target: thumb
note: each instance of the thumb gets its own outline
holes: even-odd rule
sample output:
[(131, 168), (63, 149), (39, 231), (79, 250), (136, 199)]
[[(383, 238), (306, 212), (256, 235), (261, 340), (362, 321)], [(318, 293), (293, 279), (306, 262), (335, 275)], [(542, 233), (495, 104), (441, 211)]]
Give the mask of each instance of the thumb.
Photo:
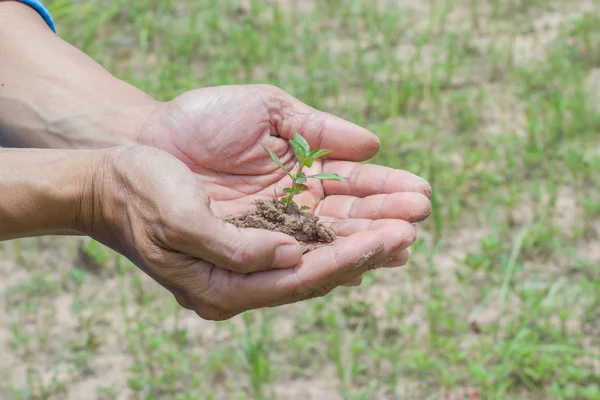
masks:
[[(208, 261), (220, 267), (239, 273), (246, 273), (279, 268), (290, 268), (299, 264), (302, 257), (302, 249), (299, 243), (292, 237), (282, 233), (252, 228), (239, 228), (216, 217), (210, 210), (205, 214), (201, 224), (186, 224), (188, 231), (177, 236), (185, 239), (171, 245), (177, 250), (191, 256)], [(190, 225), (195, 225), (198, 227), (190, 231)]]

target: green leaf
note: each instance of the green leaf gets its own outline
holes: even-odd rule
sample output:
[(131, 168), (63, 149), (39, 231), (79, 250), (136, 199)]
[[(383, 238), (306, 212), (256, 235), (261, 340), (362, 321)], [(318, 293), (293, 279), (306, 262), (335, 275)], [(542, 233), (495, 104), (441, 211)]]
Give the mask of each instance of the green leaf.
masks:
[(284, 167), (281, 161), (275, 153), (267, 147), (261, 142), (258, 143), (267, 151), (271, 158), (273, 162), (274, 162), (284, 171), (291, 177), (291, 175), (288, 170)]
[(300, 144), (293, 140), (289, 141), (291, 145), (297, 160), (298, 160), (299, 164), (302, 165), (304, 164), (306, 158), (306, 154), (304, 153), (304, 149)]
[(294, 194), (294, 190), (293, 192), (292, 188), (284, 188), (283, 191), (286, 195), (289, 195)]
[(309, 145), (307, 141), (299, 134), (295, 131), (294, 132), (294, 138), (293, 140), (299, 144), (304, 150), (304, 155), (307, 156), (310, 154), (311, 150)]
[(302, 184), (306, 183), (307, 179), (305, 175), (304, 174), (303, 172), (301, 176), (296, 180), (297, 184)]
[(307, 186), (303, 184), (296, 184), (294, 188), (298, 191), (297, 192), (296, 194), (300, 194), (298, 193), (305, 191), (309, 189), (308, 186)]
[(310, 209), (311, 209), (311, 207), (306, 205), (304, 205), (300, 207), (300, 210), (303, 211)]
[(337, 174), (336, 173), (324, 172), (325, 173), (320, 173), (315, 175), (309, 176), (307, 177), (309, 178), (313, 178), (323, 180), (333, 180), (342, 182), (346, 182), (349, 180), (348, 179)]
[(310, 152), (309, 156), (313, 158), (314, 159), (316, 159), (332, 152), (332, 150), (327, 149), (324, 149), (320, 150), (314, 150)]
[(314, 158), (309, 156), (304, 160), (303, 165), (309, 168), (312, 167), (314, 160)]

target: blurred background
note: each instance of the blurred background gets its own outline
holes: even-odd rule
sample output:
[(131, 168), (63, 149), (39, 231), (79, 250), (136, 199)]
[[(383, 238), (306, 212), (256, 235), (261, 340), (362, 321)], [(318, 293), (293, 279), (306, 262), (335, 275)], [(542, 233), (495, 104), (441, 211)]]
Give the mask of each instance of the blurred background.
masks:
[(429, 180), (434, 188), (433, 214), (421, 227), (410, 264), (402, 270), (372, 272), (359, 289), (339, 289), (323, 298), (291, 306), (248, 313), (223, 323), (208, 322), (179, 307), (170, 295), (125, 260), (91, 240), (48, 237), (0, 243), (0, 399), (600, 399), (600, 0), (247, 0), (46, 0), (62, 37), (87, 53), (116, 75), (164, 101), (196, 87), (257, 82), (276, 84), (308, 104), (368, 127), (382, 139), (382, 151), (373, 162), (414, 172)]

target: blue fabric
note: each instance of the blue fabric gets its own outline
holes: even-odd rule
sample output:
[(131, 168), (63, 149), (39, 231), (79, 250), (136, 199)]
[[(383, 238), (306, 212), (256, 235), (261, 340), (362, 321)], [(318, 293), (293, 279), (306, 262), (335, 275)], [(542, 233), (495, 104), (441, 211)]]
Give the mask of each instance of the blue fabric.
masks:
[(56, 33), (55, 25), (49, 13), (39, 0), (17, 0), (30, 6), (36, 10), (41, 16), (48, 25), (53, 32)]

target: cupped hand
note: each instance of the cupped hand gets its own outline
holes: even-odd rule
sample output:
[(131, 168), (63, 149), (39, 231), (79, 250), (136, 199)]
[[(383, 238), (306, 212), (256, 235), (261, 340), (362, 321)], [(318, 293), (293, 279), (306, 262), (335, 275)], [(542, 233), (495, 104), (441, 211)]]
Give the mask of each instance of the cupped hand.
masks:
[(343, 238), (330, 245), (302, 255), (300, 246), (293, 238), (280, 233), (254, 229), (240, 229), (219, 219), (211, 210), (211, 197), (200, 176), (190, 170), (188, 166), (168, 153), (149, 147), (115, 147), (104, 151), (101, 164), (94, 175), (91, 194), (81, 207), (86, 210), (87, 234), (125, 255), (149, 275), (174, 294), (179, 303), (205, 319), (223, 320), (247, 310), (290, 303), (326, 294), (337, 286), (359, 279), (362, 273), (377, 266), (406, 263), (407, 249), (416, 237), (412, 223), (402, 220), (355, 218), (347, 219), (331, 217), (335, 227)]
[(431, 188), (425, 180), (408, 172), (380, 166), (359, 164), (375, 155), (379, 149), (379, 140), (374, 134), (352, 123), (309, 107), (280, 89), (267, 85), (247, 85), (206, 88), (188, 92), (158, 107), (144, 127), (140, 131), (139, 142), (165, 150), (185, 163), (196, 175), (213, 201), (211, 207), (217, 215), (236, 214), (250, 208), (254, 200), (274, 198), (276, 192), (278, 197), (291, 180), (273, 161), (259, 143), (262, 142), (279, 156), (289, 170), (297, 163), (288, 141), (296, 130), (305, 138), (313, 149), (332, 149), (325, 162), (316, 161), (309, 173), (334, 172), (349, 178), (349, 183), (308, 181), (310, 191), (298, 197), (297, 201), (312, 208), (319, 215), (334, 221), (342, 221), (348, 226), (348, 219), (400, 219), (411, 222), (417, 222), (427, 217), (430, 211)]

